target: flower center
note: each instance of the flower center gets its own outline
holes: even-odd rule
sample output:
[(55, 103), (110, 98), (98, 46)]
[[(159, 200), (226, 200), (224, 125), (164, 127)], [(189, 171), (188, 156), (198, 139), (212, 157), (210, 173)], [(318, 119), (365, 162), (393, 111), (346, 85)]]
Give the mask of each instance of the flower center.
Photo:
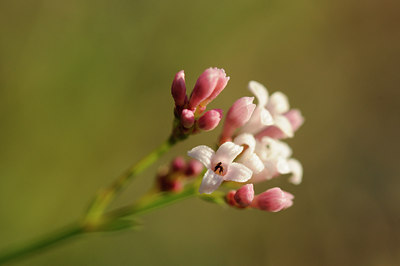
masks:
[(222, 176), (225, 174), (224, 171), (224, 167), (222, 166), (222, 162), (218, 162), (214, 168), (214, 172), (219, 175), (223, 175)]

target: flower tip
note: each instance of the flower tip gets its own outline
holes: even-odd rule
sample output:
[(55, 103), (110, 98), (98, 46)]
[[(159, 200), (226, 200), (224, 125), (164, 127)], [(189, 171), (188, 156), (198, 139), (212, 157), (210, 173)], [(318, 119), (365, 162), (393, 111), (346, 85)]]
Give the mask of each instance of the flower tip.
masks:
[(217, 127), (222, 118), (222, 110), (220, 109), (212, 109), (214, 110), (207, 111), (204, 115), (200, 117), (198, 121), (198, 125), (201, 130), (208, 131), (212, 130)]
[(187, 97), (186, 95), (186, 91), (185, 78), (184, 70), (181, 70), (176, 74), (171, 87), (171, 93), (175, 102), (176, 106), (180, 107), (184, 105)]
[(293, 195), (289, 193), (284, 191), (277, 187), (268, 190), (256, 196), (255, 197), (252, 203), (252, 206), (261, 210), (263, 210), (271, 212), (277, 212), (287, 208), (293, 205), (293, 200), (294, 196)]
[(254, 198), (254, 189), (253, 184), (247, 184), (243, 186), (235, 193), (234, 198), (237, 204), (241, 207), (245, 207), (249, 206), (252, 202)]
[(194, 116), (194, 112), (188, 109), (184, 109), (181, 114), (181, 122), (184, 128), (191, 128), (193, 125), (195, 120)]

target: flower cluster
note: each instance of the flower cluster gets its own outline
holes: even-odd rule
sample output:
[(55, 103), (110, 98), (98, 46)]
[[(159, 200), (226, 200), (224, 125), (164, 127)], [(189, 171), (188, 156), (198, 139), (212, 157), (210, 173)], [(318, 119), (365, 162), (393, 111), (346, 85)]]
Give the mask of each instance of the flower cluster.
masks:
[[(247, 182), (254, 183), (269, 180), (282, 174), (291, 174), (289, 181), (294, 184), (300, 184), (302, 180), (302, 166), (298, 160), (292, 158), (292, 149), (280, 139), (293, 138), (295, 132), (303, 124), (304, 119), (299, 110), (290, 108), (287, 96), (279, 91), (269, 95), (267, 89), (261, 84), (253, 80), (249, 84), (249, 89), (257, 99), (257, 105), (253, 103), (255, 97), (243, 97), (237, 100), (228, 111), (219, 142), (220, 146), (216, 152), (207, 146), (202, 145), (194, 148), (188, 152), (189, 156), (200, 161), (207, 169), (198, 192), (209, 194), (216, 190), (224, 181)], [(249, 207), (270, 211), (280, 211), (292, 205), (293, 195), (278, 188), (273, 188), (254, 197), (253, 184), (245, 186), (237, 191), (228, 192), (226, 199), (230, 205), (242, 208)]]
[(165, 192), (177, 192), (182, 191), (185, 180), (195, 177), (199, 175), (203, 169), (203, 165), (199, 161), (195, 160), (191, 160), (187, 162), (181, 157), (176, 157), (171, 163), (169, 167), (160, 169), (157, 175), (156, 182), (157, 190)]
[(208, 131), (214, 129), (219, 123), (222, 118), (222, 110), (218, 109), (213, 109), (205, 112), (207, 105), (218, 96), (228, 83), (229, 79), (226, 75), (224, 69), (212, 68), (208, 68), (200, 75), (189, 98), (186, 93), (185, 75), (183, 70), (176, 74), (171, 87), (171, 91), (175, 104), (175, 108), (174, 112), (175, 118), (174, 132), (173, 133), (177, 138), (181, 138), (190, 134), (194, 134), (200, 131)]

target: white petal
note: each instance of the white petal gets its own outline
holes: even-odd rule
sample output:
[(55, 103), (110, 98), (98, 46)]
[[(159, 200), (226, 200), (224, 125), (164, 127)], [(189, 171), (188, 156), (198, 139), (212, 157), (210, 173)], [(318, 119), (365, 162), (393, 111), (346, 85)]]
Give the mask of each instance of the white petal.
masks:
[(279, 173), (277, 171), (276, 162), (274, 161), (269, 160), (264, 162), (264, 170), (260, 173), (262, 173), (263, 177), (265, 180), (269, 180), (278, 175)]
[(282, 174), (286, 174), (290, 173), (291, 170), (287, 160), (283, 158), (279, 158), (276, 162), (276, 168), (278, 172), (278, 173)]
[(239, 135), (234, 139), (234, 143), (238, 145), (247, 145), (248, 147), (242, 156), (245, 156), (245, 154), (250, 154), (254, 152), (256, 141), (253, 135), (252, 134), (244, 133)]
[(232, 142), (224, 142), (219, 148), (216, 152), (212, 159), (214, 165), (215, 163), (221, 162), (228, 165), (243, 151), (243, 147), (235, 144)]
[(204, 193), (209, 194), (216, 190), (221, 184), (223, 181), (223, 177), (214, 173), (212, 170), (208, 170), (205, 174), (203, 178), (202, 182), (199, 189), (199, 193)]
[(277, 91), (278, 92), (274, 92), (271, 96), (267, 106), (268, 110), (271, 111), (272, 114), (282, 114), (288, 111), (289, 111), (290, 107), (288, 99), (286, 95), (281, 92)]
[(290, 122), (285, 116), (281, 115), (278, 115), (274, 117), (275, 126), (279, 128), (286, 136), (286, 137), (290, 137), (290, 138), (294, 136), (293, 130), (292, 126)]
[(264, 164), (258, 156), (254, 153), (253, 153), (248, 156), (239, 160), (239, 162), (243, 164), (255, 173), (258, 173), (264, 170)]
[(296, 185), (300, 184), (302, 181), (303, 173), (303, 169), (301, 164), (298, 160), (294, 159), (291, 159), (287, 161), (291, 170), (292, 175), (289, 179), (289, 183), (290, 182)]
[(271, 114), (267, 109), (263, 108), (260, 111), (260, 120), (261, 124), (265, 126), (272, 125), (274, 122), (273, 118)]
[(238, 163), (233, 163), (229, 165), (229, 166), (227, 174), (223, 177), (225, 179), (223, 180), (239, 182), (244, 182), (248, 181), (251, 177), (252, 175), (252, 171), (248, 168), (242, 164)]
[(269, 146), (270, 148), (270, 152), (269, 156), (272, 158), (279, 158), (277, 157), (289, 158), (292, 154), (292, 150), (288, 144), (284, 142), (277, 140), (272, 140), (271, 138)]
[(268, 92), (266, 88), (261, 84), (258, 82), (254, 81), (250, 81), (248, 86), (250, 91), (255, 95), (258, 101), (258, 106), (262, 106), (263, 107), (267, 104), (268, 100)]
[(216, 153), (209, 147), (204, 145), (200, 145), (200, 146), (195, 147), (187, 153), (188, 155), (189, 156), (203, 163), (206, 168), (211, 168), (211, 160), (212, 156)]

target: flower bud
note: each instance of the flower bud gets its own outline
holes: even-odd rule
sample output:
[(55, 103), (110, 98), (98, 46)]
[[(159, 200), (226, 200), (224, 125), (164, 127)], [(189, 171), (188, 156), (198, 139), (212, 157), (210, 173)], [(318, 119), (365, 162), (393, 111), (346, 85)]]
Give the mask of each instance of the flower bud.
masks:
[(301, 113), (300, 110), (296, 109), (292, 109), (283, 115), (285, 115), (285, 116), (289, 121), (292, 126), (294, 132), (295, 131), (304, 123), (304, 118)]
[(186, 98), (187, 98), (186, 94), (185, 75), (183, 69), (176, 74), (171, 87), (171, 93), (175, 102), (176, 107), (182, 107), (185, 103)]
[(172, 161), (171, 166), (173, 171), (175, 172), (180, 171), (184, 169), (186, 164), (184, 159), (183, 158), (179, 156), (180, 157), (177, 157)]
[(212, 130), (216, 127), (217, 127), (222, 117), (222, 110), (220, 109), (212, 109), (214, 110), (207, 111), (204, 115), (200, 117), (198, 121), (198, 125), (201, 130), (207, 131)]
[(257, 105), (253, 104), (254, 97), (243, 97), (235, 101), (235, 102), (228, 111), (225, 119), (224, 126), (221, 138), (221, 142), (225, 142), (231, 138), (235, 130), (240, 127), (247, 123), (251, 116), (256, 106)]
[(203, 170), (203, 166), (202, 163), (197, 160), (190, 160), (188, 164), (186, 169), (185, 174), (188, 177), (195, 176), (199, 175), (202, 171)]
[(234, 198), (236, 191), (234, 190), (229, 191), (226, 195), (225, 198), (225, 199), (228, 205), (233, 206), (237, 206), (236, 203), (235, 199)]
[(186, 109), (184, 109), (181, 114), (181, 122), (184, 128), (191, 128), (193, 125), (195, 120), (194, 116), (194, 112), (190, 110)]
[(293, 205), (293, 200), (294, 196), (288, 192), (282, 191), (280, 188), (276, 187), (268, 190), (256, 196), (255, 197), (252, 203), (252, 207), (271, 212), (277, 212), (287, 208)]
[(226, 75), (223, 69), (213, 68), (208, 68), (200, 75), (197, 81), (190, 97), (189, 104), (189, 108), (194, 111), (200, 104), (200, 107), (204, 107), (218, 95), (225, 87), (229, 79)]
[(238, 190), (237, 191), (234, 196), (234, 199), (239, 206), (241, 207), (245, 207), (249, 206), (252, 202), (254, 198), (254, 191), (253, 184), (248, 184), (243, 186)]

